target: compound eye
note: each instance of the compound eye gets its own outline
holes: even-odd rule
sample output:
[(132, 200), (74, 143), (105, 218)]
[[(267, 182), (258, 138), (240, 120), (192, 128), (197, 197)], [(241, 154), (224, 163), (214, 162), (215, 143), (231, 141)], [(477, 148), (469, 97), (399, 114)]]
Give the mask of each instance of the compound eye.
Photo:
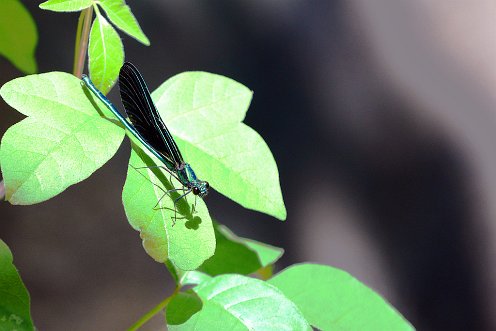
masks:
[(204, 183), (206, 184), (204, 184), (206, 189), (209, 189), (209, 183), (205, 181)]
[(193, 193), (194, 195), (198, 195), (200, 192), (199, 188), (197, 187), (193, 187)]

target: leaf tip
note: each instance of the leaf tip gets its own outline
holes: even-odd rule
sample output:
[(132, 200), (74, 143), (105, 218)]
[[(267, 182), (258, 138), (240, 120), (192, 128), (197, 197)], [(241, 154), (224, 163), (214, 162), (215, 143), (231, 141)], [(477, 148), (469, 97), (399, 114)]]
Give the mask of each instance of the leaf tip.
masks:
[(43, 2), (39, 4), (39, 8), (45, 10), (49, 10), (49, 5), (50, 7), (49, 1), (44, 1), (46, 2)]
[(142, 43), (142, 44), (146, 46), (150, 46), (150, 41), (147, 36), (143, 34), (143, 37), (138, 40)]
[(279, 220), (281, 221), (285, 221), (287, 217), (287, 211), (285, 206), (283, 202), (282, 205), (280, 209), (275, 212), (273, 216)]

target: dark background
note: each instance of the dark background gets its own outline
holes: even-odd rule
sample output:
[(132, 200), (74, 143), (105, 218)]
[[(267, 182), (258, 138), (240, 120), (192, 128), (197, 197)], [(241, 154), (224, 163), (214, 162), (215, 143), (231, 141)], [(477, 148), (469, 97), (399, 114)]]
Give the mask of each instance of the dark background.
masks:
[[(239, 234), (286, 248), (286, 253), (278, 268), (300, 261), (313, 261), (343, 268), (383, 295), (420, 330), (496, 330), (496, 250), (494, 245), (496, 206), (496, 123), (495, 112), (496, 4), (491, 0), (438, 2), (420, 1), (353, 0), (347, 1), (258, 0), (166, 1), (128, 1), (152, 46), (145, 47), (122, 33), (127, 59), (138, 66), (152, 90), (173, 74), (189, 70), (204, 70), (234, 78), (256, 92), (245, 122), (261, 134), (270, 147), (277, 162), (288, 215), (286, 223), (245, 209), (214, 192), (206, 200), (212, 215)], [(33, 319), (40, 330), (124, 330), (171, 292), (172, 282), (164, 266), (156, 263), (144, 253), (139, 236), (127, 223), (120, 200), (129, 154), (127, 140), (113, 159), (85, 181), (42, 204), (31, 206), (0, 205), (0, 236), (13, 250), (15, 262), (31, 294)], [(38, 24), (39, 38), (37, 57), (40, 72), (72, 70), (77, 13), (66, 14), (43, 11), (30, 1), (24, 1)], [(0, 134), (23, 117), (0, 101)], [(22, 74), (0, 57), (0, 85)], [(158, 317), (144, 330), (161, 328), (162, 322)], [(115, 89), (109, 97), (120, 106)]]

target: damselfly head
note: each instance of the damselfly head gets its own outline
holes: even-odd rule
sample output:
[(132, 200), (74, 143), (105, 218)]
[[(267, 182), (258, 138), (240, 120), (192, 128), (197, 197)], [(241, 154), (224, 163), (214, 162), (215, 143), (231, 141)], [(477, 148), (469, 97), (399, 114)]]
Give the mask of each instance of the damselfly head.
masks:
[(195, 183), (196, 184), (192, 187), (192, 191), (194, 195), (198, 195), (200, 198), (204, 198), (208, 193), (209, 187), (209, 183), (206, 181), (199, 181)]

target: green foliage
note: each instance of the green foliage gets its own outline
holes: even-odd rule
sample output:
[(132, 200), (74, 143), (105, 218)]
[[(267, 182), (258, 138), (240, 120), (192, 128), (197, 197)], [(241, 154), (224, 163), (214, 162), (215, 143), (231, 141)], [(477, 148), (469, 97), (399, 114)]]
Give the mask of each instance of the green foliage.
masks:
[(109, 91), (114, 84), (118, 76), (120, 68), (124, 62), (124, 51), (121, 39), (115, 30), (102, 15), (97, 14), (92, 26), (89, 39), (88, 57), (89, 63), (89, 69), (90, 75), (96, 87), (105, 94)]
[(120, 68), (124, 62), (124, 51), (122, 42), (117, 32), (111, 24), (104, 18), (99, 9), (99, 7), (103, 8), (111, 22), (120, 29), (132, 37), (144, 44), (149, 46), (150, 42), (141, 29), (136, 19), (127, 5), (124, 0), (50, 0), (38, 5), (43, 9), (60, 12), (80, 11), (89, 7), (92, 5), (96, 13), (96, 17), (92, 25), (90, 34), (88, 51), (89, 73), (92, 80), (97, 88), (105, 94), (111, 89), (117, 79)]
[(33, 73), (37, 71), (37, 66), (34, 54), (38, 39), (37, 29), (34, 21), (30, 14), (19, 0), (2, 0), (0, 3), (0, 54), (8, 59), (12, 64), (25, 73)]
[(178, 281), (179, 286), (183, 287), (189, 285), (197, 285), (211, 279), (212, 277), (202, 272), (198, 271), (187, 271), (182, 274)]
[(251, 91), (240, 83), (222, 76), (203, 72), (186, 72), (170, 78), (151, 94), (161, 115), (173, 135), (186, 160), (193, 164), (199, 178), (207, 178), (211, 186), (221, 193), (247, 208), (263, 212), (283, 220), (287, 217), (282, 197), (277, 166), (269, 148), (259, 134), (241, 122), (244, 118), (252, 96)]
[(134, 169), (154, 164), (151, 157), (134, 145), (131, 155), (127, 177), (123, 192), (123, 203), (127, 217), (132, 227), (140, 232), (144, 247), (148, 254), (160, 263), (169, 259), (178, 268), (184, 270), (193, 270), (200, 266), (203, 262), (214, 254), (215, 248), (215, 238), (211, 220), (206, 207), (202, 199), (196, 199), (196, 213), (192, 213), (192, 206), (194, 202), (194, 198), (191, 193), (187, 198), (179, 200), (177, 204), (177, 219), (174, 225), (174, 210), (173, 199), (179, 197), (179, 193), (172, 193), (172, 199), (168, 196), (164, 197), (164, 191), (181, 185), (176, 182), (172, 185), (167, 176), (157, 169)]
[(236, 236), (225, 226), (216, 223), (214, 224), (216, 243), (216, 247), (215, 255), (206, 261), (198, 270), (213, 276), (228, 273), (234, 273), (246, 275), (253, 273), (264, 267), (274, 264), (283, 254), (283, 249), (272, 246)]
[(10, 203), (24, 205), (37, 203), (49, 199), (63, 191), (68, 187), (87, 178), (114, 155), (123, 138), (123, 130), (111, 122), (101, 117), (93, 105), (83, 92), (79, 79), (66, 73), (54, 72), (45, 74), (27, 76), (9, 81), (0, 90), (0, 95), (11, 106), (29, 117), (9, 128), (2, 139), (0, 151), (1, 166), (6, 189), (6, 198)]
[[(204, 330), (312, 330), (296, 305), (285, 297), (277, 288), (263, 281), (239, 275), (221, 275), (210, 279), (193, 288), (194, 292), (201, 301), (201, 308), (198, 312), (200, 302), (192, 295), (175, 296), (171, 303), (172, 309), (166, 311), (168, 330), (192, 330), (199, 326)], [(187, 304), (196, 309), (178, 309), (177, 306), (185, 308)]]
[(86, 8), (91, 6), (94, 2), (94, 0), (50, 0), (40, 4), (39, 6), (41, 9), (54, 11), (59, 12), (68, 12), (79, 11)]
[(29, 295), (13, 263), (13, 257), (7, 245), (0, 239), (0, 326), (0, 330), (11, 330), (26, 331), (34, 329), (30, 314), (30, 300)]
[(191, 316), (198, 312), (202, 309), (203, 305), (201, 298), (192, 290), (189, 290), (184, 292), (178, 293), (171, 301), (167, 307), (167, 322), (171, 331), (171, 325), (180, 325), (188, 321)]
[(341, 270), (327, 266), (312, 264), (299, 264), (287, 268), (267, 282), (276, 287), (298, 306), (310, 324), (322, 330), (413, 330), (412, 326), (392, 307), (381, 297), (347, 273)]
[[(174, 202), (183, 191), (166, 192), (183, 186), (165, 170), (155, 167), (161, 163), (131, 135), (132, 148), (127, 176), (122, 195), (123, 205), (130, 225), (139, 232), (146, 252), (157, 261), (165, 264), (176, 282), (176, 291), (129, 329), (134, 331), (165, 306), (169, 330), (311, 330), (310, 325), (326, 330), (413, 330), (412, 326), (380, 296), (343, 271), (322, 265), (304, 264), (293, 266), (272, 277), (273, 264), (284, 254), (280, 248), (237, 236), (226, 227), (212, 221), (204, 201), (191, 194)], [(82, 87), (80, 79), (65, 73), (54, 72), (15, 79), (0, 88), (0, 94), (7, 103), (28, 117), (9, 128), (2, 138), (0, 146), (1, 169), (6, 189), (6, 199), (13, 204), (32, 204), (47, 200), (89, 176), (114, 155), (122, 141), (125, 131), (99, 99)], [(209, 181), (214, 189), (247, 208), (266, 213), (282, 220), (287, 217), (280, 187), (277, 165), (266, 143), (255, 131), (243, 123), (253, 93), (240, 83), (225, 77), (203, 72), (186, 72), (170, 78), (153, 93), (158, 110), (178, 144), (185, 159), (191, 164), (199, 178)], [(89, 37), (88, 60), (91, 79), (104, 94), (114, 85), (124, 58), (123, 45), (117, 32), (110, 23), (145, 45), (150, 43), (124, 0), (50, 0), (40, 4), (40, 8), (60, 12), (83, 11), (80, 24), (94, 8), (97, 15), (89, 31), (89, 24), (79, 31)], [(0, 52), (25, 73), (37, 70), (33, 55), (37, 39), (35, 24), (24, 8), (17, 0), (0, 1)], [(12, 256), (6, 245), (0, 240), (0, 330), (33, 330), (29, 308), (29, 296), (12, 262)], [(99, 8), (104, 10), (108, 18), (104, 18)], [(248, 275), (270, 280), (256, 279)]]
[(101, 1), (93, 0), (50, 0), (40, 4), (39, 8), (59, 12), (70, 12), (83, 10), (93, 5), (98, 5), (103, 8), (111, 21), (120, 29), (145, 45), (149, 45), (150, 43), (148, 39), (141, 29), (136, 19), (127, 5), (124, 0), (99, 0)]
[(136, 19), (132, 13), (128, 5), (126, 5), (124, 0), (101, 0), (100, 5), (105, 11), (112, 22), (120, 29), (143, 44), (148, 46), (150, 43), (148, 39), (141, 29)]
[[(208, 178), (212, 187), (244, 205), (249, 204), (253, 209), (261, 210), (273, 215), (281, 215), (281, 208), (285, 212), (277, 176), (269, 176), (277, 173), (277, 167), (269, 150), (261, 137), (256, 134), (256, 142), (252, 144), (243, 144), (243, 135), (226, 139), (219, 129), (237, 131), (240, 126), (254, 133), (255, 132), (241, 123), (251, 99), (251, 92), (241, 84), (221, 76), (205, 73), (186, 73), (174, 77), (165, 82), (153, 95), (160, 113), (176, 140), (186, 160), (192, 164), (199, 178)], [(192, 214), (193, 197), (179, 200), (177, 204), (177, 218), (185, 218), (174, 225), (174, 200), (180, 196), (177, 192), (166, 196), (164, 191), (179, 187), (179, 183), (171, 183), (170, 178), (158, 169), (143, 169), (139, 171), (133, 168), (160, 165), (157, 159), (141, 150), (137, 141), (131, 154), (130, 166), (123, 193), (123, 201), (127, 216), (133, 228), (140, 231), (144, 246), (148, 254), (161, 263), (170, 259), (177, 268), (184, 270), (192, 270), (197, 268), (206, 260), (212, 256), (215, 250), (215, 238), (210, 218), (203, 201), (198, 198), (196, 203), (198, 214)], [(244, 258), (252, 257), (251, 264), (247, 264), (239, 256), (226, 263), (224, 258), (214, 258), (204, 264), (201, 270), (214, 275), (228, 271), (232, 272), (251, 273), (270, 263), (270, 254), (274, 260), (280, 256), (281, 252), (269, 246), (246, 241), (243, 245)], [(244, 177), (244, 183), (252, 182), (255, 188), (250, 191), (255, 197), (250, 197), (242, 189), (231, 190), (240, 179)], [(266, 205), (266, 191), (275, 192), (276, 196), (271, 198), (275, 205)], [(232, 255), (224, 249), (226, 241), (222, 241), (217, 256)], [(202, 140), (208, 140), (216, 149), (209, 149), (210, 144), (204, 144), (203, 151), (195, 147), (202, 144)], [(265, 174), (266, 181), (261, 181), (255, 175), (261, 175), (266, 166), (270, 174)], [(223, 164), (223, 177), (213, 170), (218, 169), (219, 162)], [(258, 251), (266, 261), (264, 266), (257, 255)], [(256, 162), (264, 159), (269, 161), (261, 165)], [(230, 248), (237, 247), (231, 240)], [(195, 141), (194, 145), (185, 141)], [(207, 153), (212, 154), (205, 159)], [(264, 147), (259, 149), (256, 145)]]

